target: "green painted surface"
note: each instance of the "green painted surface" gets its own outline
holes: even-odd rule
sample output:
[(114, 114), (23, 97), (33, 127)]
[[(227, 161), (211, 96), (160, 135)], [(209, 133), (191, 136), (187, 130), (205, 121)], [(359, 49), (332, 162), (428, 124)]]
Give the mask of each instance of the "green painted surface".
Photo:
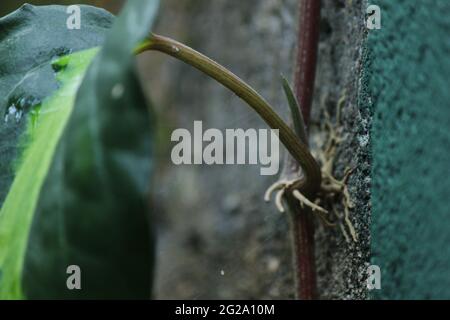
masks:
[(380, 6), (382, 15), (382, 30), (370, 30), (367, 43), (368, 55), (363, 85), (368, 89), (367, 102), (373, 109), (372, 138), (373, 163), (372, 206), (372, 263), (381, 266), (381, 289), (374, 294), (374, 298), (393, 299), (450, 299), (450, 209), (448, 203), (450, 196), (450, 58), (450, 0), (404, 0), (400, 1), (380, 0), (370, 2)]

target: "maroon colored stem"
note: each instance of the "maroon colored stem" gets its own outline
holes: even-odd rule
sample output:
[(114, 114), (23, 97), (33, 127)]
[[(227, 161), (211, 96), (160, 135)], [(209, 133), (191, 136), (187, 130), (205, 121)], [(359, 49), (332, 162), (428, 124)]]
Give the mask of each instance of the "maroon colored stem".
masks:
[[(321, 5), (320, 0), (300, 0), (299, 7), (299, 22), (296, 65), (295, 70), (295, 93), (298, 99), (306, 130), (308, 130), (315, 78), (318, 46), (319, 38), (320, 16), (320, 11)], [(314, 226), (311, 211), (299, 208), (298, 203), (290, 205), (293, 212), (291, 216), (291, 221), (293, 241), (294, 260), (296, 279), (296, 295), (298, 299), (305, 300), (309, 300), (316, 299), (316, 279), (314, 245)]]
[(299, 9), (299, 23), (297, 49), (297, 55), (295, 73), (295, 91), (306, 126), (308, 126), (313, 95), (315, 77), (320, 24), (320, 12), (321, 4), (320, 0), (300, 0)]
[(296, 293), (296, 298), (302, 300), (311, 300), (316, 299), (316, 278), (315, 265), (314, 242), (314, 232), (313, 217), (310, 210), (299, 209), (298, 202), (290, 205), (291, 211), (290, 217), (291, 221), (291, 229), (294, 257), (294, 265)]

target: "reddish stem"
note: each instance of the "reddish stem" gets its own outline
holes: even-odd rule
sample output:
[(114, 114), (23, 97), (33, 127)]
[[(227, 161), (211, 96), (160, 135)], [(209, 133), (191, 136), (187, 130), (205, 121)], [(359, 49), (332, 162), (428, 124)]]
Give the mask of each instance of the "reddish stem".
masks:
[(320, 0), (300, 0), (299, 9), (299, 23), (297, 49), (297, 55), (295, 73), (295, 91), (306, 126), (308, 126), (313, 95), (316, 67), (318, 44), (319, 40), (320, 18), (320, 12), (321, 4)]
[(311, 300), (316, 299), (316, 278), (315, 265), (314, 242), (314, 232), (313, 217), (310, 211), (299, 208), (298, 203), (299, 202), (290, 204), (291, 211), (290, 215), (291, 223), (291, 229), (294, 257), (294, 266), (296, 290), (296, 298), (302, 300)]
[[(299, 7), (299, 23), (296, 66), (295, 71), (295, 93), (298, 99), (306, 130), (308, 130), (315, 78), (318, 44), (319, 40), (320, 14), (321, 5), (320, 0), (300, 0)], [(291, 220), (293, 242), (294, 260), (296, 279), (296, 294), (298, 299), (305, 300), (311, 300), (316, 298), (316, 279), (314, 245), (314, 226), (310, 210), (306, 210), (299, 208), (298, 203), (290, 205), (292, 213)]]

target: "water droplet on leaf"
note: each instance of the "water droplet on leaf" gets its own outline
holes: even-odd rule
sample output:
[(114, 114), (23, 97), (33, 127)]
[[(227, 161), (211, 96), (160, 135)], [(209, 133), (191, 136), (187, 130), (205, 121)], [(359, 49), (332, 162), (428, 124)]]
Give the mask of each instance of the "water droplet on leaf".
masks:
[(22, 97), (18, 98), (10, 99), (9, 107), (7, 109), (3, 120), (7, 123), (15, 120), (16, 123), (20, 122), (25, 112), (29, 110), (33, 113), (38, 105), (40, 110), (41, 101), (39, 99), (32, 97)]
[(27, 102), (25, 98), (24, 97), (20, 99), (18, 103), (18, 107), (21, 109), (25, 108)]
[(7, 110), (4, 118), (5, 122), (8, 122), (13, 119), (16, 119), (18, 112), (18, 110), (15, 104), (12, 104)]

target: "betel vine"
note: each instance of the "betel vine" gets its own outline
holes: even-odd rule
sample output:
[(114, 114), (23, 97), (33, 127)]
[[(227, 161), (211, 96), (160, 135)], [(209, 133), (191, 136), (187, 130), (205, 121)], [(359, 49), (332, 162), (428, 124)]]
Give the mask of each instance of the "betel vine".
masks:
[(158, 35), (152, 34), (134, 50), (136, 54), (148, 51), (157, 51), (167, 54), (192, 66), (214, 79), (232, 91), (257, 112), (270, 128), (279, 130), (279, 138), (290, 154), (286, 159), (284, 168), (279, 181), (269, 187), (264, 197), (267, 202), (272, 194), (276, 190), (275, 204), (280, 212), (287, 211), (290, 218), (295, 280), (295, 294), (298, 299), (313, 299), (317, 298), (314, 249), (314, 232), (313, 219), (316, 214), (327, 224), (331, 224), (326, 215), (330, 212), (319, 205), (322, 200), (339, 195), (346, 212), (346, 223), (352, 237), (356, 242), (356, 233), (348, 217), (348, 211), (352, 206), (346, 183), (352, 170), (348, 170), (341, 180), (334, 178), (332, 173), (335, 150), (340, 141), (332, 125), (328, 125), (329, 139), (325, 145), (324, 155), (320, 165), (311, 154), (308, 144), (308, 126), (311, 107), (316, 67), (321, 2), (317, 0), (299, 0), (299, 25), (297, 53), (295, 71), (295, 94), (291, 89), (287, 81), (283, 78), (283, 86), (291, 111), (293, 126), (286, 124), (265, 99), (250, 86), (230, 71), (213, 60), (185, 45), (172, 39)]

